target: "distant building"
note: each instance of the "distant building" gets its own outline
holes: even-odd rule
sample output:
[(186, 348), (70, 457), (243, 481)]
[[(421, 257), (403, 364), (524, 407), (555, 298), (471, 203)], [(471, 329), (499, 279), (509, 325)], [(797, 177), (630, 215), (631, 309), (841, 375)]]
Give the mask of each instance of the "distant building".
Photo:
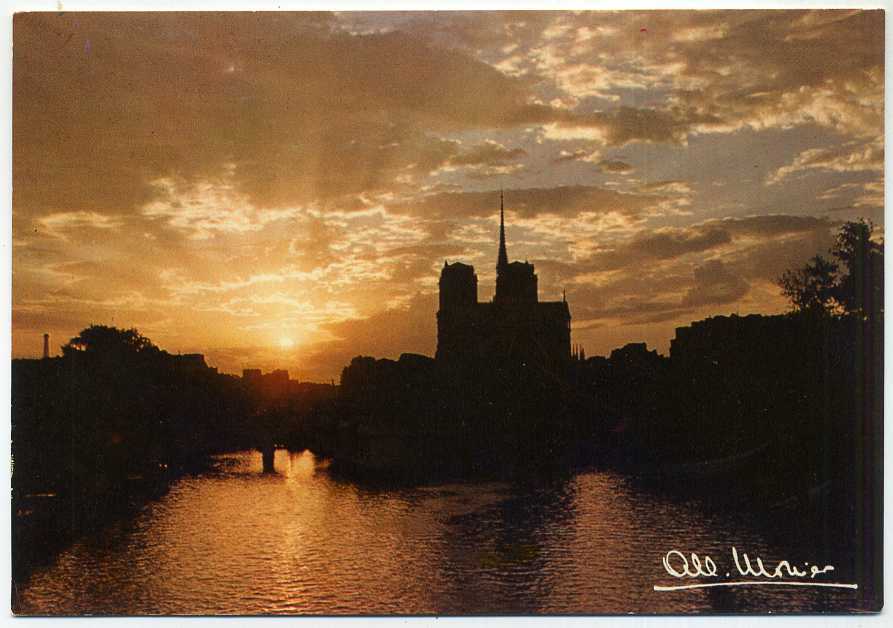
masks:
[(198, 372), (210, 369), (207, 365), (203, 354), (195, 353), (193, 354), (180, 354), (173, 356), (174, 363), (177, 368), (183, 371)]
[(275, 385), (287, 385), (289, 381), (289, 374), (287, 370), (283, 369), (276, 369), (272, 371), (272, 372), (265, 376), (271, 382)]
[(612, 350), (610, 357), (611, 363), (615, 365), (633, 365), (643, 363), (660, 358), (656, 350), (649, 351), (645, 342), (639, 343), (628, 343), (623, 347)]
[(732, 314), (728, 316), (715, 316), (699, 321), (692, 322), (689, 326), (676, 328), (675, 335), (670, 344), (670, 357), (680, 369), (696, 364), (712, 364), (717, 367), (728, 368), (731, 360), (753, 360), (756, 364), (773, 356), (783, 359), (785, 355), (797, 355), (797, 338), (802, 335), (802, 324), (797, 318), (783, 315), (765, 315), (753, 314), (742, 316)]
[(245, 368), (242, 377), (243, 384), (250, 393), (268, 402), (285, 400), (291, 394), (300, 383), (296, 380), (290, 380), (288, 371), (284, 369), (277, 369), (265, 374), (261, 369)]
[(247, 369), (243, 369), (242, 375), (242, 379), (247, 382), (256, 381), (260, 381), (262, 374), (261, 369), (245, 368)]
[(472, 266), (458, 262), (451, 264), (444, 262), (439, 284), (438, 338), (436, 360), (458, 364), (514, 362), (555, 374), (563, 374), (571, 359), (570, 326), (571, 318), (567, 301), (542, 302), (538, 300), (538, 283), (533, 264), (525, 262), (509, 262), (506, 247), (503, 196), (500, 196), (500, 224), (496, 287), (493, 302), (479, 302), (477, 295), (477, 277)]

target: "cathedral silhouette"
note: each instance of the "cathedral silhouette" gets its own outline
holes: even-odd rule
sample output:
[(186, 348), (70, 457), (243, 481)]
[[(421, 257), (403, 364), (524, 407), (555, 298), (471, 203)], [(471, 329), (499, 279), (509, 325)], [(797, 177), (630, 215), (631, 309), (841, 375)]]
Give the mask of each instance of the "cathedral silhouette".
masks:
[(436, 360), (457, 365), (518, 364), (558, 375), (565, 372), (571, 359), (570, 328), (570, 311), (566, 301), (543, 302), (538, 300), (538, 283), (533, 264), (526, 262), (509, 262), (506, 245), (503, 196), (501, 192), (499, 242), (495, 296), (491, 302), (478, 302), (477, 277), (473, 266), (459, 262), (452, 263), (444, 262), (439, 281), (439, 310), (437, 314), (438, 337)]

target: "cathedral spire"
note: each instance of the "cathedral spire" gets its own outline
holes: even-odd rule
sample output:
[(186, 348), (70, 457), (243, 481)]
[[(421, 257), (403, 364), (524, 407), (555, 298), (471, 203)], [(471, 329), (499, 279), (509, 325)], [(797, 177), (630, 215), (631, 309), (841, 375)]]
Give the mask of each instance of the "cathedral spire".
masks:
[(500, 228), (499, 249), (497, 267), (498, 272), (507, 267), (508, 261), (505, 238), (504, 212), (503, 192), (501, 188), (500, 193)]

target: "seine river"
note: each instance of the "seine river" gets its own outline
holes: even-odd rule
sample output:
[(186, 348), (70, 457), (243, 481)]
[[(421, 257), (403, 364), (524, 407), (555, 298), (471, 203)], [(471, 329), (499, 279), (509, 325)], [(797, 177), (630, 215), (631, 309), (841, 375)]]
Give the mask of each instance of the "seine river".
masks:
[[(20, 592), (20, 612), (34, 614), (364, 614), (591, 613), (750, 610), (821, 610), (831, 603), (839, 610), (857, 604), (854, 590), (761, 586), (655, 591), (653, 586), (680, 584), (663, 569), (662, 557), (672, 549), (712, 556), (721, 573), (733, 568), (731, 546), (774, 563), (785, 558), (798, 564), (831, 562), (811, 548), (771, 541), (744, 517), (648, 491), (613, 471), (583, 471), (546, 483), (461, 482), (409, 488), (367, 487), (334, 477), (310, 452), (276, 451), (276, 474), (262, 474), (260, 453), (250, 452), (220, 456), (209, 472), (179, 479), (165, 496), (137, 514), (71, 546), (50, 565), (34, 573)], [(847, 579), (840, 568), (832, 580)]]

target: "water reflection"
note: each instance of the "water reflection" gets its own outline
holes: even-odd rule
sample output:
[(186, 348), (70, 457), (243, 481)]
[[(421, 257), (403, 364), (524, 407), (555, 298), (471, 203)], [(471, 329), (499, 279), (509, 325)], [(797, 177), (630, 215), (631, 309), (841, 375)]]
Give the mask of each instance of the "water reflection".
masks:
[(589, 471), (540, 483), (469, 482), (417, 487), (367, 487), (334, 478), (310, 452), (275, 451), (273, 474), (264, 472), (260, 453), (248, 452), (220, 457), (211, 472), (179, 481), (163, 499), (147, 506), (138, 516), (77, 543), (48, 568), (35, 573), (20, 595), (22, 612), (49, 614), (262, 614), (273, 613), (334, 614), (550, 613), (667, 612), (699, 610), (822, 610), (832, 599), (845, 606), (857, 603), (851, 591), (731, 589), (654, 593), (653, 585), (667, 580), (659, 559), (672, 548), (726, 557), (732, 544), (769, 557), (788, 558), (793, 547), (768, 546), (762, 533), (737, 517), (640, 490), (615, 472)]

